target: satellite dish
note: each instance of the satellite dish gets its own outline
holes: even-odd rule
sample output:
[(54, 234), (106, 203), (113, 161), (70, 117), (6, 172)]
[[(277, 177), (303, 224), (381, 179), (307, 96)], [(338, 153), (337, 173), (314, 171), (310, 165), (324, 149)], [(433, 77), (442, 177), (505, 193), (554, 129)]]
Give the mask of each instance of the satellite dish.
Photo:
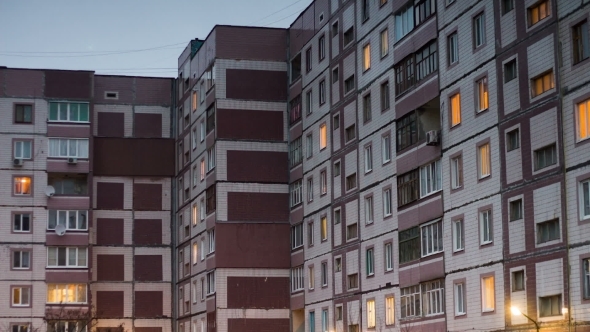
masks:
[(47, 186), (46, 190), (45, 188), (45, 193), (47, 197), (51, 197), (55, 194), (55, 190), (53, 186)]
[(66, 232), (66, 226), (63, 224), (58, 224), (55, 229), (55, 233), (59, 236), (63, 236)]

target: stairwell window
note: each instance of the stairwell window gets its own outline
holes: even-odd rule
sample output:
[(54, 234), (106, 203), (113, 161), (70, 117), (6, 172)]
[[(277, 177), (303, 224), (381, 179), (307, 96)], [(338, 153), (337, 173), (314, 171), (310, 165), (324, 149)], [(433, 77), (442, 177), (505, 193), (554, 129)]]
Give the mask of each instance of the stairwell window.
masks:
[(576, 105), (577, 111), (576, 118), (577, 140), (580, 141), (590, 138), (590, 98)]
[(523, 212), (522, 214), (523, 208), (523, 203), (522, 199), (515, 199), (517, 200), (510, 201), (509, 204), (509, 220), (512, 221), (519, 220), (523, 218)]
[(557, 294), (559, 295), (555, 295), (543, 297), (539, 297), (539, 309), (540, 317), (562, 316), (561, 294)]
[(326, 148), (327, 146), (327, 127), (325, 123), (323, 124), (321, 124), (319, 130), (319, 141), (320, 151)]
[(559, 219), (554, 219), (547, 221), (538, 223), (536, 228), (537, 232), (537, 242), (538, 244), (560, 239), (560, 230)]
[(347, 127), (345, 131), (345, 135), (346, 143), (356, 138), (356, 128), (355, 124), (350, 125), (352, 126)]
[(355, 85), (354, 79), (354, 75), (351, 75), (351, 76), (346, 79), (345, 78), (344, 87), (344, 93), (346, 94), (350, 92), (354, 89)]
[(371, 46), (372, 45), (368, 44), (363, 47), (363, 71), (370, 69), (371, 65)]
[(357, 173), (354, 173), (346, 177), (346, 191), (350, 190), (355, 189), (357, 185), (356, 174)]

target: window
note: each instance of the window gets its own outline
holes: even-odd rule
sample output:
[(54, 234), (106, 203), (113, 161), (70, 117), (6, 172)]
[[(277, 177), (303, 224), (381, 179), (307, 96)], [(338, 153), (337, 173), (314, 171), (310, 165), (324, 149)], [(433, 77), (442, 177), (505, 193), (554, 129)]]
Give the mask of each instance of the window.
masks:
[(292, 124), (298, 121), (301, 117), (301, 104), (302, 100), (301, 99), (301, 95), (297, 95), (296, 97), (289, 102), (289, 114), (290, 124)]
[(49, 146), (48, 157), (67, 158), (88, 158), (89, 153), (88, 144), (88, 139), (72, 139), (48, 138)]
[(387, 296), (385, 299), (385, 321), (386, 319), (385, 324), (388, 325), (393, 325), (395, 322), (395, 304), (394, 297), (392, 296)]
[(442, 221), (439, 221), (422, 226), (421, 227), (421, 237), (422, 253), (422, 257), (426, 256), (443, 251), (443, 242)]
[(212, 229), (207, 232), (208, 234), (209, 252), (208, 252), (209, 254), (215, 252), (215, 229)]
[(520, 141), (519, 134), (519, 128), (512, 130), (506, 134), (507, 147), (507, 151), (511, 151), (519, 148), (520, 144), (519, 139)]
[(457, 189), (461, 187), (462, 187), (463, 177), (462, 160), (462, 156), (457, 156), (459, 157), (452, 158), (451, 161), (451, 188), (453, 189)]
[(548, 167), (557, 163), (556, 145), (555, 143), (548, 146), (535, 150), (534, 153), (535, 171)]
[(290, 166), (292, 167), (301, 163), (303, 158), (302, 143), (302, 139), (300, 135), (299, 137), (295, 138), (289, 145), (289, 154)]
[(32, 141), (28, 140), (26, 141), (15, 141), (14, 144), (14, 158), (17, 159), (31, 159), (32, 153)]
[(486, 43), (485, 28), (485, 18), (484, 13), (482, 13), (473, 18), (473, 36), (474, 48), (476, 48), (481, 46)]
[(491, 164), (490, 155), (490, 147), (489, 142), (478, 147), (478, 161), (479, 165), (478, 170), (478, 175), (479, 179), (481, 179), (490, 176), (491, 172), (491, 167), (490, 162)]
[(346, 177), (346, 191), (356, 188), (356, 173), (354, 173)]
[(321, 171), (320, 174), (320, 195), (324, 195), (327, 194), (327, 175), (326, 171)]
[(561, 294), (556, 295), (543, 297), (539, 297), (539, 309), (540, 317), (558, 316), (562, 315)]
[(354, 27), (350, 27), (349, 29), (344, 32), (343, 37), (343, 45), (346, 46), (354, 40)]
[(373, 223), (374, 219), (373, 201), (373, 197), (371, 196), (365, 198), (365, 222), (366, 224), (370, 224)]
[(381, 48), (381, 56), (382, 58), (388, 54), (389, 52), (389, 37), (388, 30), (386, 29), (380, 32), (382, 33), (380, 34), (381, 38), (378, 40), (380, 40)]
[(437, 42), (432, 42), (420, 50), (415, 54), (416, 72), (416, 83), (422, 80), (438, 69), (437, 46)]
[(504, 64), (504, 83), (510, 82), (511, 81), (517, 77), (517, 66), (516, 59), (514, 59), (509, 61)]
[(290, 67), (290, 75), (291, 83), (295, 82), (301, 75), (301, 53), (299, 53), (291, 60)]
[(315, 273), (314, 268), (313, 266), (309, 266), (308, 269), (308, 278), (309, 284), (308, 286), (310, 290), (313, 290), (315, 286)]
[(341, 210), (339, 209), (335, 210), (334, 211), (334, 224), (340, 224), (341, 220)]
[(369, 145), (364, 148), (364, 165), (365, 173), (372, 171), (373, 164), (372, 159), (372, 147), (373, 146)]
[(502, 14), (504, 15), (513, 10), (514, 8), (514, 0), (503, 0), (502, 3)]
[(341, 258), (339, 257), (340, 258), (336, 258), (335, 261), (334, 266), (335, 264), (335, 272), (341, 272)]
[(450, 97), (450, 105), (451, 121), (451, 125), (452, 127), (457, 125), (461, 123), (461, 110), (460, 95), (461, 94), (457, 93)]
[(383, 191), (383, 212), (385, 217), (392, 215), (392, 192), (390, 188)]
[(437, 280), (433, 281), (427, 282), (421, 285), (422, 291), (424, 295), (424, 301), (423, 306), (424, 310), (424, 315), (428, 316), (433, 315), (444, 313), (444, 281)]
[(485, 110), (488, 109), (488, 102), (489, 104), (488, 97), (488, 90), (487, 77), (477, 80), (476, 85), (477, 91), (476, 95), (477, 111), (480, 112)]
[(421, 198), (441, 190), (442, 188), (442, 171), (440, 159), (420, 168), (420, 184)]
[(88, 180), (85, 174), (78, 175), (74, 174), (71, 175), (69, 174), (64, 175), (60, 174), (54, 174), (48, 173), (48, 184), (54, 187), (56, 195), (88, 195), (88, 188), (87, 184)]
[(314, 242), (314, 222), (312, 221), (308, 223), (308, 232), (307, 236), (308, 242), (308, 246), (313, 246)]
[(319, 130), (319, 142), (320, 150), (323, 150), (327, 145), (327, 127), (325, 123), (323, 124), (321, 124)]
[(328, 237), (328, 232), (327, 217), (323, 216), (325, 217), (321, 217), (320, 222), (320, 231), (321, 241), (326, 241)]
[(376, 324), (375, 299), (371, 299), (367, 300), (366, 304), (367, 316), (367, 328), (375, 328)]
[(201, 238), (200, 245), (201, 261), (203, 261), (205, 259), (206, 255), (205, 246), (205, 242), (204, 238)]
[(31, 268), (30, 263), (30, 251), (13, 251), (13, 255), (12, 266), (13, 269), (22, 269), (27, 270)]
[(207, 173), (215, 168), (215, 147), (213, 147), (207, 150)]
[(216, 211), (216, 189), (215, 185), (213, 185), (206, 189), (206, 213), (209, 214)]
[(205, 161), (203, 158), (200, 162), (200, 179), (202, 182), (205, 178), (206, 171), (205, 170)]
[(579, 141), (590, 138), (590, 98), (577, 105), (577, 137)]
[(354, 79), (354, 75), (352, 75), (346, 79), (344, 83), (345, 87), (344, 92), (346, 94), (353, 90), (355, 85)]
[[(337, 67), (332, 70), (332, 84), (333, 84), (339, 81), (339, 72), (338, 67)], [(337, 128), (336, 126), (335, 130)]]
[(366, 250), (366, 274), (367, 276), (371, 276), (374, 275), (374, 267), (375, 269), (374, 260), (374, 249), (372, 248)]
[(358, 232), (357, 225), (355, 222), (354, 224), (348, 225), (347, 226), (347, 241), (349, 240), (356, 239), (358, 236)]
[(528, 19), (529, 27), (533, 26), (534, 25), (540, 21), (546, 18), (550, 15), (550, 5), (548, 0), (544, 0), (529, 8), (528, 9)]
[(347, 143), (352, 140), (356, 137), (356, 129), (355, 124), (352, 125), (346, 128), (345, 135), (346, 136), (345, 138)]
[(207, 295), (209, 295), (215, 293), (216, 288), (215, 287), (215, 271), (211, 271), (213, 272), (209, 272), (206, 274), (207, 286)]
[(391, 151), (390, 136), (388, 135), (382, 137), (382, 159), (383, 165), (391, 160)]
[(47, 229), (51, 230), (55, 229), (57, 225), (61, 224), (65, 225), (67, 230), (87, 230), (88, 228), (87, 217), (88, 213), (84, 210), (68, 210), (70, 211), (62, 210), (48, 210), (48, 220)]
[(385, 271), (392, 271), (393, 269), (393, 248), (392, 243), (386, 243), (384, 247), (385, 267)]
[(214, 130), (215, 128), (215, 108), (216, 107), (212, 106), (206, 110), (206, 130), (207, 134)]
[(418, 184), (419, 176), (418, 170), (414, 170), (405, 174), (398, 176), (397, 180), (398, 194), (398, 206), (402, 206), (418, 199), (419, 197), (419, 188)]
[(308, 202), (312, 202), (313, 200), (313, 193), (314, 189), (313, 184), (313, 178), (309, 178), (307, 181), (307, 194)]
[(381, 110), (384, 111), (390, 108), (389, 83), (389, 81), (385, 81), (387, 82), (382, 83), (380, 87), (380, 92)]
[(447, 44), (448, 60), (448, 64), (451, 65), (455, 63), (459, 60), (458, 41), (458, 36), (457, 32), (454, 32), (447, 37)]
[(195, 111), (197, 110), (198, 104), (198, 100), (197, 91), (193, 91), (192, 94), (191, 100), (192, 110)]
[(312, 113), (313, 112), (312, 107), (312, 90), (310, 90), (306, 92), (306, 114), (308, 115)]
[(315, 313), (316, 312), (313, 311), (309, 312), (309, 332), (315, 332)]
[(200, 124), (200, 141), (203, 142), (205, 138), (206, 129), (205, 126), (205, 122), (202, 121)]
[(319, 59), (320, 61), (324, 59), (325, 57), (325, 36), (323, 35), (319, 38), (318, 43), (319, 55)]
[(338, 21), (335, 21), (332, 25), (331, 33), (332, 37), (336, 37), (338, 35), (339, 31), (339, 26)]
[(371, 120), (372, 118), (371, 99), (371, 94), (366, 94), (363, 98), (363, 123), (365, 123)]
[(13, 229), (12, 227), (13, 232), (18, 232), (16, 233), (25, 232), (30, 232), (31, 230), (30, 225), (31, 227), (31, 215), (28, 213), (17, 213), (13, 215)]
[(538, 96), (544, 93), (549, 90), (554, 88), (554, 78), (553, 71), (551, 70), (532, 79), (531, 82), (532, 97)]
[(17, 123), (24, 124), (28, 124), (32, 123), (32, 114), (33, 116), (32, 109), (33, 105), (21, 104), (15, 104), (14, 109), (14, 122)]
[(586, 19), (584, 21), (572, 27), (572, 33), (573, 55), (573, 63), (576, 64), (590, 57), (590, 42), (588, 34), (588, 24)]
[(492, 217), (491, 210), (480, 211), (479, 216), (480, 238), (480, 244), (482, 245), (490, 243), (493, 241)]
[(191, 134), (191, 146), (193, 150), (196, 149), (197, 145), (197, 129), (196, 127), (192, 129)]
[(18, 306), (27, 307), (31, 306), (30, 297), (31, 288), (29, 287), (12, 287), (12, 300), (11, 302), (12, 306)]
[(201, 300), (203, 301), (205, 298), (206, 293), (205, 284), (205, 280), (203, 277), (200, 282), (201, 288)]
[(47, 284), (47, 303), (55, 303), (59, 304), (74, 303), (87, 303), (87, 284)]
[(361, 14), (363, 22), (369, 19), (370, 17), (370, 8), (369, 6), (370, 0), (362, 0)]
[[(28, 323), (21, 323), (19, 324), (12, 324), (9, 331), (14, 332), (29, 332), (30, 327)], [(84, 331), (79, 331), (82, 332)], [(49, 332), (49, 329), (48, 330)]]
[(291, 228), (291, 248), (294, 249), (298, 248), (302, 246), (303, 246), (303, 224), (301, 223), (297, 225), (296, 225)]
[(416, 285), (400, 289), (401, 303), (401, 318), (417, 317), (421, 316), (421, 302), (420, 300), (421, 296), (420, 291), (420, 285)]
[(197, 264), (198, 262), (198, 243), (196, 242), (195, 241), (192, 245), (192, 262), (193, 264)]
[(452, 225), (453, 229), (452, 228), (453, 242), (453, 250), (454, 252), (461, 251), (464, 249), (464, 227), (463, 220), (460, 219), (452, 221)]
[(358, 274), (356, 273), (354, 274), (348, 275), (347, 279), (348, 283), (348, 290), (354, 289), (358, 288)]
[(294, 292), (299, 291), (304, 289), (304, 281), (303, 270), (303, 266), (299, 266), (291, 269), (291, 292)]
[(560, 239), (560, 234), (559, 219), (553, 219), (553, 220), (537, 223), (536, 230), (537, 228), (537, 242), (538, 244)]
[(31, 181), (32, 183), (31, 177), (14, 177), (14, 195), (31, 195), (31, 188), (32, 190)]
[(525, 279), (524, 270), (518, 270), (520, 271), (516, 271), (512, 272), (512, 290), (513, 292), (526, 290), (525, 289)]
[(458, 284), (454, 284), (454, 288), (455, 292), (454, 296), (455, 304), (455, 316), (464, 315), (466, 314), (465, 305), (465, 284), (463, 283), (456, 283)]
[(80, 103), (58, 102), (49, 102), (49, 121), (52, 122), (58, 121), (61, 122), (89, 122), (89, 103)]
[(334, 163), (334, 175), (335, 177), (340, 175), (340, 161)]
[(590, 298), (590, 259), (584, 259), (583, 262), (583, 290), (584, 292), (583, 297), (586, 299)]
[(396, 42), (401, 39), (411, 31), (413, 30), (414, 26), (414, 7), (410, 4), (405, 8), (396, 13), (394, 21), (395, 25), (395, 38)]
[(328, 284), (328, 275), (327, 262), (322, 262), (321, 265), (321, 278), (322, 286), (327, 286)]
[(509, 211), (510, 221), (518, 220), (523, 218), (522, 211), (523, 208), (522, 199), (518, 199), (510, 202), (509, 203)]
[(306, 68), (307, 72), (310, 72), (312, 69), (312, 49), (310, 46), (306, 51)]
[(590, 217), (590, 180), (585, 180), (580, 183), (580, 191), (581, 191), (579, 195), (581, 201), (580, 204), (581, 219), (586, 219)]
[(79, 247), (47, 247), (47, 268), (57, 268), (61, 267), (72, 268), (87, 267), (87, 248)]
[(306, 158), (311, 158), (313, 155), (313, 140), (312, 133), (311, 133), (306, 136)]
[[(371, 49), (370, 44), (368, 44), (363, 47), (363, 71), (370, 69), (371, 65)], [(367, 0), (363, 0), (365, 1)]]
[(400, 264), (412, 261), (420, 258), (420, 230), (418, 226), (399, 232), (399, 262)]
[(320, 105), (321, 105), (325, 104), (326, 100), (326, 87), (325, 80), (321, 80), (323, 81), (320, 81), (319, 86), (320, 93), (319, 98)]
[(494, 276), (489, 276), (487, 277), (483, 277), (481, 283), (482, 308), (482, 312), (487, 312), (495, 310), (495, 289)]

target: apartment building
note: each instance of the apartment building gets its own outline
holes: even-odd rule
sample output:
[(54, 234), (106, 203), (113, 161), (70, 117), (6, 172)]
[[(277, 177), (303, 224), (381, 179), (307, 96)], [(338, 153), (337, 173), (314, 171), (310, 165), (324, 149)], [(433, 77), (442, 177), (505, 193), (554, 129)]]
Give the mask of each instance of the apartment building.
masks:
[(0, 125), (0, 139), (3, 150), (0, 159), (0, 181), (5, 189), (0, 198), (1, 231), (0, 290), (0, 329), (8, 331), (81, 331), (117, 329), (136, 330), (147, 332), (170, 331), (172, 327), (171, 291), (170, 258), (171, 180), (174, 174), (174, 143), (170, 136), (172, 79), (100, 76), (90, 71), (69, 71), (13, 69), (0, 67), (0, 110), (5, 120)]

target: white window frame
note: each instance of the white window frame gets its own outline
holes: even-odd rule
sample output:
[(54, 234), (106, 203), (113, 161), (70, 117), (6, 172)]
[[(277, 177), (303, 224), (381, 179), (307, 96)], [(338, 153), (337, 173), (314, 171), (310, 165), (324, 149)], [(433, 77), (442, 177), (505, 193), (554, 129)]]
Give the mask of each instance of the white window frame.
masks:
[(365, 174), (371, 171), (372, 171), (373, 167), (372, 148), (372, 145), (369, 145), (364, 148), (364, 166)]
[(369, 299), (366, 301), (367, 317), (367, 328), (375, 328), (376, 324), (376, 318), (375, 303), (375, 299)]
[[(47, 247), (46, 264), (46, 268), (84, 268), (88, 267), (88, 249), (85, 247)], [(59, 265), (59, 255), (60, 249), (65, 249), (65, 265)], [(55, 264), (50, 264), (50, 256), (52, 255), (52, 251), (55, 256)], [(74, 255), (75, 264), (71, 264), (70, 259), (72, 258), (71, 255)]]
[(458, 189), (462, 187), (462, 156), (458, 156), (451, 159), (451, 189)]
[(395, 20), (394, 18), (395, 26), (395, 40), (396, 42), (400, 40), (414, 29), (414, 8), (413, 3), (395, 14)]
[(485, 14), (483, 11), (482, 13), (478, 15), (473, 18), (473, 32), (474, 48), (477, 48), (485, 44), (486, 40), (485, 18)]
[(450, 65), (454, 64), (459, 61), (458, 39), (458, 34), (459, 33), (455, 32), (450, 34), (447, 38), (448, 55), (449, 59), (448, 61)]
[[(89, 159), (89, 139), (59, 138), (48, 138), (48, 157), (53, 158), (72, 158)], [(66, 144), (66, 150), (65, 154), (62, 153), (62, 144)], [(71, 151), (73, 147), (72, 144), (75, 144), (75, 151)], [(85, 143), (85, 149), (84, 144), (80, 145), (80, 143)]]
[(215, 252), (215, 229), (212, 229), (207, 232), (208, 234), (209, 254), (210, 254)]
[[(492, 276), (481, 277), (481, 304), (482, 312), (491, 312), (495, 310), (495, 278), (496, 277)], [(493, 303), (493, 307), (486, 307), (486, 302), (491, 299), (487, 299), (486, 290), (486, 284), (488, 280), (492, 281), (491, 286), (492, 284), (493, 289), (491, 293), (492, 297), (491, 302)]]
[[(48, 115), (48, 122), (63, 122), (84, 123), (90, 123), (90, 110), (89, 103), (73, 102), (69, 102), (61, 101), (59, 102), (50, 102), (47, 117)], [(70, 106), (73, 104), (84, 104), (89, 105), (87, 109), (88, 113), (86, 117), (88, 119), (87, 121), (73, 120), (70, 119)], [(57, 119), (51, 119), (51, 112), (50, 112), (52, 104), (57, 104), (58, 108), (57, 113)], [(66, 115), (66, 119), (60, 119), (60, 115), (61, 107), (64, 103), (67, 105), (65, 112)], [(80, 109), (78, 109), (78, 114), (80, 114)], [(80, 118), (80, 116), (77, 117)]]
[[(29, 160), (32, 159), (32, 149), (33, 141), (31, 140), (17, 140), (15, 141), (14, 142), (14, 158), (17, 159)], [(27, 152), (28, 150), (28, 153), (24, 153)]]
[(216, 285), (215, 275), (215, 271), (211, 271), (206, 274), (207, 286), (207, 295), (211, 295), (215, 293), (216, 291), (215, 283)]
[[(31, 231), (31, 223), (32, 219), (31, 217), (31, 213), (24, 213), (18, 212), (12, 215), (12, 231), (15, 233), (30, 233)], [(28, 216), (28, 230), (23, 230), (24, 219), (25, 217), (23, 216)], [(15, 228), (17, 219), (18, 217), (18, 223), (19, 229)]]
[[(54, 230), (56, 226), (65, 222), (66, 230), (82, 231), (88, 230), (88, 211), (84, 210), (48, 210), (48, 214), (46, 228), (48, 230)], [(55, 211), (56, 219), (55, 226), (52, 227), (50, 224), (51, 214)], [(70, 228), (70, 221), (71, 217), (76, 219), (76, 228)], [(85, 222), (82, 221), (81, 215), (85, 215)], [(86, 227), (79, 227), (84, 223)], [(70, 215), (75, 214), (75, 216)]]
[[(56, 303), (61, 304), (72, 303), (77, 304), (79, 303), (84, 304), (88, 302), (87, 286), (86, 284), (65, 284), (58, 283), (54, 284), (47, 284), (47, 299), (46, 303)], [(62, 297), (66, 299), (66, 300), (60, 299), (56, 299), (59, 301), (53, 302), (49, 302), (49, 293), (52, 289), (58, 294), (62, 294)], [(74, 290), (75, 292), (74, 297), (75, 301), (71, 302), (66, 301), (70, 294), (67, 294), (70, 289), (71, 285), (75, 285)], [(83, 301), (79, 301), (77, 300), (79, 296), (78, 291), (78, 286), (82, 286), (84, 292), (84, 296), (85, 300)], [(63, 285), (63, 288), (59, 287)]]
[(384, 247), (385, 270), (386, 272), (394, 270), (393, 269), (393, 245), (390, 241), (390, 243), (385, 243)]
[(365, 222), (368, 226), (368, 224), (372, 224), (374, 221), (374, 219), (373, 196), (369, 196), (365, 198)]
[(200, 214), (200, 219), (202, 222), (205, 218), (206, 214), (206, 210), (204, 206), (204, 199), (201, 199), (199, 206)]
[[(576, 104), (576, 112), (575, 116), (576, 120), (576, 134), (577, 142), (586, 140), (590, 138), (590, 99), (588, 99)], [(582, 114), (584, 114), (585, 119), (582, 118)], [(584, 128), (584, 131), (581, 129)]]
[[(29, 307), (32, 305), (31, 302), (31, 286), (20, 286), (18, 287), (12, 287), (11, 290), (11, 305), (17, 307)], [(25, 295), (26, 293), (26, 296), (22, 296)], [(22, 291), (25, 290), (27, 291)]]
[(382, 164), (384, 164), (391, 161), (391, 150), (390, 137), (391, 136), (387, 135), (382, 137)]
[(586, 299), (590, 299), (590, 258), (584, 258), (582, 264), (583, 274), (583, 283), (582, 288), (583, 298)]
[(388, 188), (383, 191), (383, 212), (385, 217), (391, 216), (392, 214), (392, 188)]
[(328, 271), (327, 262), (322, 262), (321, 265), (321, 281), (322, 287), (324, 287), (328, 285)]
[(291, 242), (292, 240), (291, 247), (292, 249), (296, 249), (302, 247), (303, 245), (303, 223), (299, 223), (299, 224), (293, 226), (291, 230), (292, 234), (291, 235)]
[(290, 185), (290, 195), (291, 207), (293, 207), (297, 205), (302, 203), (303, 194), (302, 193), (302, 182), (303, 181), (300, 180), (296, 181)]
[(453, 252), (456, 252), (463, 251), (465, 246), (464, 231), (464, 224), (463, 219), (452, 220), (452, 224), (453, 246)]
[(429, 256), (443, 251), (443, 227), (442, 220), (439, 219), (425, 224), (420, 226), (420, 231), (421, 257)]
[(380, 32), (380, 44), (381, 54), (381, 58), (385, 57), (389, 52), (389, 46), (388, 33), (388, 29), (385, 29)]
[(214, 169), (216, 165), (215, 154), (215, 147), (213, 147), (207, 150), (207, 172), (208, 172)]
[(579, 196), (580, 200), (579, 204), (580, 208), (580, 219), (585, 220), (590, 218), (590, 179), (587, 179), (580, 182), (579, 187)]
[(365, 257), (366, 261), (366, 272), (367, 276), (373, 276), (375, 273), (375, 252), (374, 248), (368, 248), (370, 249), (366, 249), (366, 253)]
[(477, 91), (476, 94), (477, 112), (483, 112), (489, 108), (489, 89), (487, 77), (484, 77), (476, 81), (476, 87)]
[[(400, 299), (401, 307), (400, 305), (401, 314), (401, 318), (420, 317), (422, 309), (421, 305), (416, 306), (416, 301), (421, 301), (421, 289), (420, 285), (415, 285), (400, 289)], [(403, 308), (407, 309), (404, 312)], [(404, 307), (404, 302), (406, 304)]]
[(308, 266), (308, 286), (309, 290), (313, 290), (315, 287), (315, 272), (313, 264), (312, 266)]
[(314, 190), (313, 181), (313, 177), (311, 177), (307, 179), (307, 189), (306, 187), (307, 195), (307, 199), (308, 203), (313, 201), (314, 197)]
[(297, 292), (303, 290), (304, 290), (304, 283), (303, 266), (299, 266), (291, 269), (291, 292)]
[(385, 312), (386, 310), (385, 317), (385, 325), (391, 325), (395, 324), (395, 300), (394, 296), (386, 296), (385, 299)]
[(493, 242), (492, 212), (491, 208), (478, 213), (479, 217), (480, 239), (480, 245), (488, 244)]
[(442, 190), (442, 172), (441, 159), (435, 161), (424, 166), (420, 167), (420, 199), (430, 195)]
[(461, 316), (466, 314), (465, 305), (465, 284), (463, 283), (456, 283), (455, 285), (454, 283), (455, 316)]
[(305, 99), (306, 105), (306, 114), (308, 115), (312, 113), (313, 111), (312, 107), (313, 105), (313, 94), (311, 89), (306, 92), (306, 101)]
[(329, 330), (329, 318), (328, 311), (327, 309), (323, 309), (322, 312), (322, 332), (328, 332)]
[[(477, 147), (478, 171), (478, 178), (481, 179), (491, 176), (491, 150), (490, 143), (486, 143)], [(485, 160), (481, 157), (485, 155)]]
[[(200, 123), (200, 141), (203, 142), (205, 138), (206, 134), (205, 123), (206, 122), (202, 121)], [(202, 94), (201, 96), (203, 96)]]
[(327, 171), (324, 171), (320, 172), (320, 194), (322, 195), (327, 194)]
[[(13, 258), (12, 265), (12, 269), (19, 270), (30, 270), (31, 268), (31, 255), (32, 251), (28, 250), (15, 250), (17, 251), (12, 251)], [(16, 255), (20, 256), (18, 260), (19, 266), (16, 266), (17, 261), (15, 258)]]
[(444, 281), (440, 280), (434, 280), (436, 281), (431, 281), (421, 284), (422, 291), (423, 295), (423, 300), (421, 304), (423, 305), (423, 312), (425, 316), (430, 316), (442, 314), (444, 313), (445, 298), (444, 285)]

